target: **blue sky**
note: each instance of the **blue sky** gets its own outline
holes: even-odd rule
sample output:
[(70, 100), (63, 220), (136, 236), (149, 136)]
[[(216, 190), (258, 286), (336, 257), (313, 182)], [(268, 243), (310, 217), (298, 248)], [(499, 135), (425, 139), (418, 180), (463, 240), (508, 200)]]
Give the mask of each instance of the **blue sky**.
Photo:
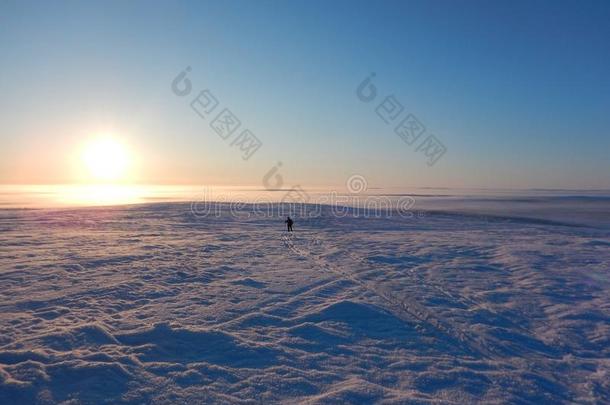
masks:
[[(159, 184), (199, 184), (260, 185), (262, 177), (280, 160), (286, 185), (340, 185), (353, 173), (367, 177), (370, 186), (390, 187), (610, 188), (610, 23), (610, 2), (568, 2), (345, 1), (132, 2), (5, 2), (0, 3), (0, 112), (0, 183), (65, 183), (74, 180), (68, 164), (76, 145), (96, 133), (113, 133), (125, 140), (138, 163), (136, 182)], [(188, 105), (202, 89), (210, 89), (223, 107), (229, 108), (264, 144), (247, 162), (237, 149), (219, 137)], [(391, 94), (404, 106), (404, 114), (413, 113), (448, 150), (432, 167), (424, 155), (402, 141), (375, 113), (376, 105)], [(171, 81), (187, 66), (191, 66), (192, 95), (180, 98), (171, 92)], [(373, 71), (379, 96), (372, 104), (363, 103), (356, 96), (356, 87)]]

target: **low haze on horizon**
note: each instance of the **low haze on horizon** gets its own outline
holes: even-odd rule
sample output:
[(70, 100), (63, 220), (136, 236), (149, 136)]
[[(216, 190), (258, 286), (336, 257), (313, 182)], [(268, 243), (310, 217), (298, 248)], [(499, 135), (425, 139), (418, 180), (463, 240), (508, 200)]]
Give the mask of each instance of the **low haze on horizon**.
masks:
[[(284, 187), (298, 184), (304, 187), (338, 186), (355, 173), (366, 178), (370, 187), (610, 189), (610, 113), (610, 48), (610, 3), (600, 1), (578, 2), (402, 2), (386, 1), (379, 4), (361, 2), (235, 1), (224, 3), (108, 2), (97, 4), (74, 2), (55, 3), (6, 1), (0, 4), (0, 90), (0, 184), (46, 184), (87, 183), (224, 185), (260, 187), (281, 177)], [(411, 113), (426, 129), (411, 145), (395, 133), (396, 126)], [(232, 134), (219, 134), (213, 129), (213, 120), (228, 108), (241, 123)], [(418, 145), (432, 133), (447, 150), (433, 165)], [(248, 129), (262, 144), (251, 156), (240, 149), (239, 138)], [(402, 106), (384, 115), (383, 103), (390, 96)], [(374, 71), (373, 79), (359, 90), (378, 92), (370, 102), (357, 89)], [(202, 103), (213, 99), (218, 103), (208, 115)], [(183, 71), (191, 89), (181, 79), (171, 84)], [(205, 89), (212, 98), (198, 97)]]

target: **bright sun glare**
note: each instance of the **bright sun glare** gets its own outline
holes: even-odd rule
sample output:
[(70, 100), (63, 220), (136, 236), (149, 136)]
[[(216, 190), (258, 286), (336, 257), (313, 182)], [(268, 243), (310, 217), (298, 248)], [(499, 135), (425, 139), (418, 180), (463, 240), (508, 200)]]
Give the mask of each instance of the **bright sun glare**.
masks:
[(88, 171), (91, 181), (112, 182), (120, 181), (125, 179), (130, 161), (126, 148), (117, 139), (110, 137), (100, 137), (89, 142), (85, 147), (82, 155), (83, 161)]

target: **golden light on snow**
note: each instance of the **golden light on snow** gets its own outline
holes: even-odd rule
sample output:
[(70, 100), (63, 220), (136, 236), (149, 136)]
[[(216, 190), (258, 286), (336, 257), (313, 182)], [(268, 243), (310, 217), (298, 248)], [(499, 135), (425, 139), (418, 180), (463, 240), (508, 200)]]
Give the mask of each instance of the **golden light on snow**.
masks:
[(91, 185), (76, 185), (58, 186), (56, 193), (56, 200), (59, 204), (63, 204), (89, 206), (108, 205), (131, 204), (143, 202), (143, 196), (146, 195), (146, 190), (141, 187), (129, 185), (103, 184), (93, 184)]

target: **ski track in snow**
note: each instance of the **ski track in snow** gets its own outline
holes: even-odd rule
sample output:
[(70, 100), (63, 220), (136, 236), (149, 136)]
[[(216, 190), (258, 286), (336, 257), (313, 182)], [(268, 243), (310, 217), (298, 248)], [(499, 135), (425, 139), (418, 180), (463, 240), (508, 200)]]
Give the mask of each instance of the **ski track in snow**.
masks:
[(0, 210), (0, 404), (156, 403), (447, 403), (610, 403), (610, 236), (607, 230), (545, 223), (469, 217), (432, 213), (422, 218), (335, 218), (324, 214), (318, 218), (296, 218), (294, 234), (283, 232), (283, 218), (263, 218), (244, 215), (196, 218), (186, 204), (155, 204), (127, 207), (49, 210)]

